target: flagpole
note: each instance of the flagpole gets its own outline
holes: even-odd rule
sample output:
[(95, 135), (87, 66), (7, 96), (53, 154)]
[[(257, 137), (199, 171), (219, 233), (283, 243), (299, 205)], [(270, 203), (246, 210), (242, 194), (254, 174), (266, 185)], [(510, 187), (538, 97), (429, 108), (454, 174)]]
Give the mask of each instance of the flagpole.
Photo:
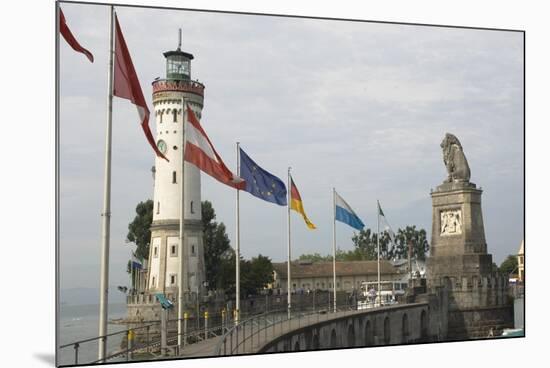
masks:
[(288, 318), (291, 319), (291, 235), (290, 212), (291, 194), (290, 181), (290, 173), (291, 167), (288, 167), (287, 184), (287, 213), (288, 227), (287, 225), (288, 231), (288, 247), (287, 270), (287, 310)]
[[(236, 236), (235, 251), (236, 261), (235, 268), (236, 292), (235, 315), (235, 324), (238, 324), (240, 319), (240, 218), (239, 195), (239, 188), (236, 191)], [(236, 154), (237, 176), (240, 177), (240, 142), (236, 142)]]
[(179, 269), (180, 279), (178, 283), (178, 321), (177, 325), (178, 329), (178, 344), (180, 351), (183, 347), (184, 337), (183, 314), (184, 294), (188, 289), (187, 271), (185, 265), (185, 249), (184, 245), (185, 237), (184, 231), (185, 227), (184, 219), (185, 209), (184, 189), (185, 169), (185, 149), (186, 141), (185, 134), (186, 122), (187, 108), (184, 97), (182, 97), (182, 130), (181, 165), (180, 188), (180, 217), (179, 240)]
[(114, 6), (110, 6), (110, 42), (108, 77), (108, 111), (106, 133), (104, 184), (104, 196), (102, 216), (102, 233), (101, 256), (100, 296), (99, 317), (99, 336), (102, 338), (99, 340), (98, 357), (104, 363), (107, 349), (107, 338), (108, 306), (109, 263), (110, 229), (110, 221), (111, 211), (110, 207), (111, 197), (111, 181), (112, 127), (113, 74), (114, 39), (113, 35), (114, 17)]
[(336, 194), (334, 186), (333, 189), (333, 290), (334, 296), (333, 307), (333, 311), (336, 312), (337, 303), (336, 302), (336, 295), (337, 297), (336, 290), (336, 209), (335, 198)]
[(130, 281), (131, 288), (129, 289), (133, 290), (134, 288), (134, 265), (133, 256), (130, 261), (131, 272), (130, 275)]
[(378, 288), (378, 298), (379, 306), (381, 306), (381, 290), (380, 285), (381, 287), (380, 276), (380, 246), (379, 242), (380, 238), (380, 207), (378, 199), (377, 202), (377, 207), (378, 205), (377, 212), (377, 254), (378, 252), (377, 261), (377, 266)]
[[(56, 318), (55, 341), (56, 350), (55, 357), (55, 366), (59, 366), (59, 356), (57, 348), (60, 341), (59, 337), (60, 305), (60, 276), (59, 247), (59, 206), (56, 206), (55, 214), (56, 218), (55, 223), (55, 237), (56, 241), (55, 254), (55, 298)], [(59, 112), (60, 102), (60, 50), (60, 3), (56, 1), (56, 34), (55, 43), (56, 63), (55, 67), (56, 87), (55, 91), (56, 95), (55, 117), (56, 121), (55, 130), (56, 138), (56, 142), (59, 143), (60, 110)], [(56, 205), (59, 200), (59, 149), (58, 144), (56, 144), (55, 153), (55, 161), (56, 179), (55, 184), (56, 198)]]

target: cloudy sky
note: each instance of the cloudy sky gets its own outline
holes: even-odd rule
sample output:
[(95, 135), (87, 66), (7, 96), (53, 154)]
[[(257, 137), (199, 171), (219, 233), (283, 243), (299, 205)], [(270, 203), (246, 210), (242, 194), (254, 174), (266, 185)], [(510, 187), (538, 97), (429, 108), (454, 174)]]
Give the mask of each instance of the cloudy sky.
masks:
[[(332, 238), (332, 187), (336, 188), (369, 227), (376, 228), (376, 199), (380, 200), (386, 216), (395, 229), (412, 224), (431, 232), (431, 191), (447, 177), (439, 145), (446, 131), (459, 136), (472, 171), (472, 181), (484, 190), (482, 202), (488, 249), (497, 263), (518, 250), (523, 234), (523, 33), (513, 32), (227, 14), (117, 7), (118, 16), (150, 109), (151, 105), (151, 82), (165, 73), (163, 52), (177, 48), (177, 29), (183, 28), (183, 49), (193, 54), (192, 76), (206, 85), (202, 124), (228, 166), (235, 168), (235, 141), (240, 141), (244, 150), (259, 164), (284, 180), (290, 165), (309, 217), (319, 228), (310, 232), (297, 214), (292, 214), (294, 256), (304, 253), (330, 254)], [(108, 7), (94, 5), (61, 4), (74, 35), (97, 59), (93, 64), (61, 41), (60, 228), (61, 287), (98, 287), (103, 176), (104, 143), (107, 97)], [(111, 284), (126, 283), (125, 264), (133, 247), (125, 243), (128, 223), (133, 219), (137, 202), (153, 197), (151, 170), (155, 158), (140, 129), (135, 107), (126, 100), (115, 98), (113, 118), (113, 155), (111, 245)], [(260, 253), (280, 262), (286, 260), (286, 209), (245, 194), (241, 195), (241, 250), (247, 259)], [(226, 223), (230, 239), (234, 239), (234, 191), (203, 174), (202, 198), (212, 201), (219, 221)], [(337, 245), (343, 250), (351, 249), (353, 229), (337, 223)]]

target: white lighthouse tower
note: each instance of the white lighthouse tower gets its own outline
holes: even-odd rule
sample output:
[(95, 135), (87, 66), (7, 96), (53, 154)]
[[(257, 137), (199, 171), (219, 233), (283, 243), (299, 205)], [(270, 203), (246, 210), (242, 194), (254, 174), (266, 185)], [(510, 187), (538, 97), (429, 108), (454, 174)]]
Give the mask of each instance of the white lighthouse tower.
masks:
[[(200, 295), (205, 279), (203, 239), (203, 231), (201, 219), (201, 179), (199, 170), (193, 165), (182, 161), (184, 108), (183, 100), (193, 111), (200, 120), (203, 106), (204, 92), (204, 85), (191, 79), (191, 62), (193, 55), (181, 50), (181, 29), (178, 50), (165, 52), (166, 64), (166, 78), (153, 81), (153, 102), (158, 148), (170, 161), (157, 157), (153, 168), (154, 184), (154, 205), (146, 288), (150, 294), (162, 293), (172, 300), (177, 300), (178, 283), (183, 283), (184, 293)], [(185, 165), (184, 176), (184, 238), (183, 247), (179, 248), (180, 236), (180, 223), (182, 164)], [(180, 257), (183, 262), (183, 275), (180, 275)]]

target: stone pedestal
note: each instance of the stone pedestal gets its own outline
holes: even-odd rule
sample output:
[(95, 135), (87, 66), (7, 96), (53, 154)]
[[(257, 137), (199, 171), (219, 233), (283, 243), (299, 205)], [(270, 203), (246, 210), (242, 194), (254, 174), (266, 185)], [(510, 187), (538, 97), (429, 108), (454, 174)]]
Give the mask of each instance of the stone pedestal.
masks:
[(429, 287), (444, 286), (443, 278), (453, 278), (460, 279), (465, 276), (470, 278), (476, 276), (489, 276), (492, 271), (492, 256), (487, 253), (487, 246), (485, 237), (481, 204), (481, 190), (476, 188), (475, 184), (469, 183), (454, 182), (440, 185), (436, 190), (431, 193), (432, 199), (432, 238), (430, 252), (430, 256), (427, 261), (427, 278)]
[(441, 288), (448, 290), (448, 339), (460, 339), (486, 337), (490, 331), (497, 331), (511, 325), (511, 307), (507, 297), (507, 277), (492, 270), (492, 255), (487, 253), (481, 205), (481, 190), (476, 188), (475, 184), (466, 182), (452, 182), (440, 185), (431, 193), (433, 210), (432, 215), (432, 237), (430, 255), (427, 260), (427, 289), (432, 293)]

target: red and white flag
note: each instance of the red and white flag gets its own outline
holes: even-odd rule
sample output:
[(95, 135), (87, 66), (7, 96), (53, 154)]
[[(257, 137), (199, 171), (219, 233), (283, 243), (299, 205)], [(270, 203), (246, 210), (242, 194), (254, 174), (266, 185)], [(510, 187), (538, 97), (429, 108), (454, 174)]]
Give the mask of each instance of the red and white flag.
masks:
[(185, 136), (186, 134), (185, 161), (192, 163), (202, 171), (208, 174), (222, 183), (234, 188), (243, 190), (247, 183), (241, 178), (233, 174), (226, 166), (214, 148), (211, 142), (200, 124), (193, 111), (187, 105), (187, 118)]
[(141, 121), (141, 125), (147, 140), (155, 152), (157, 156), (169, 161), (159, 150), (152, 135), (149, 125), (149, 119), (150, 113), (147, 107), (139, 81), (129, 52), (119, 24), (118, 19), (115, 14), (115, 47), (114, 84), (113, 93), (115, 96), (130, 100), (137, 108)]
[(93, 63), (94, 59), (92, 53), (80, 45), (79, 43), (73, 35), (71, 31), (66, 24), (66, 19), (60, 7), (59, 10), (59, 19), (60, 23), (59, 26), (60, 32), (63, 37), (70, 46), (76, 51), (82, 53)]

